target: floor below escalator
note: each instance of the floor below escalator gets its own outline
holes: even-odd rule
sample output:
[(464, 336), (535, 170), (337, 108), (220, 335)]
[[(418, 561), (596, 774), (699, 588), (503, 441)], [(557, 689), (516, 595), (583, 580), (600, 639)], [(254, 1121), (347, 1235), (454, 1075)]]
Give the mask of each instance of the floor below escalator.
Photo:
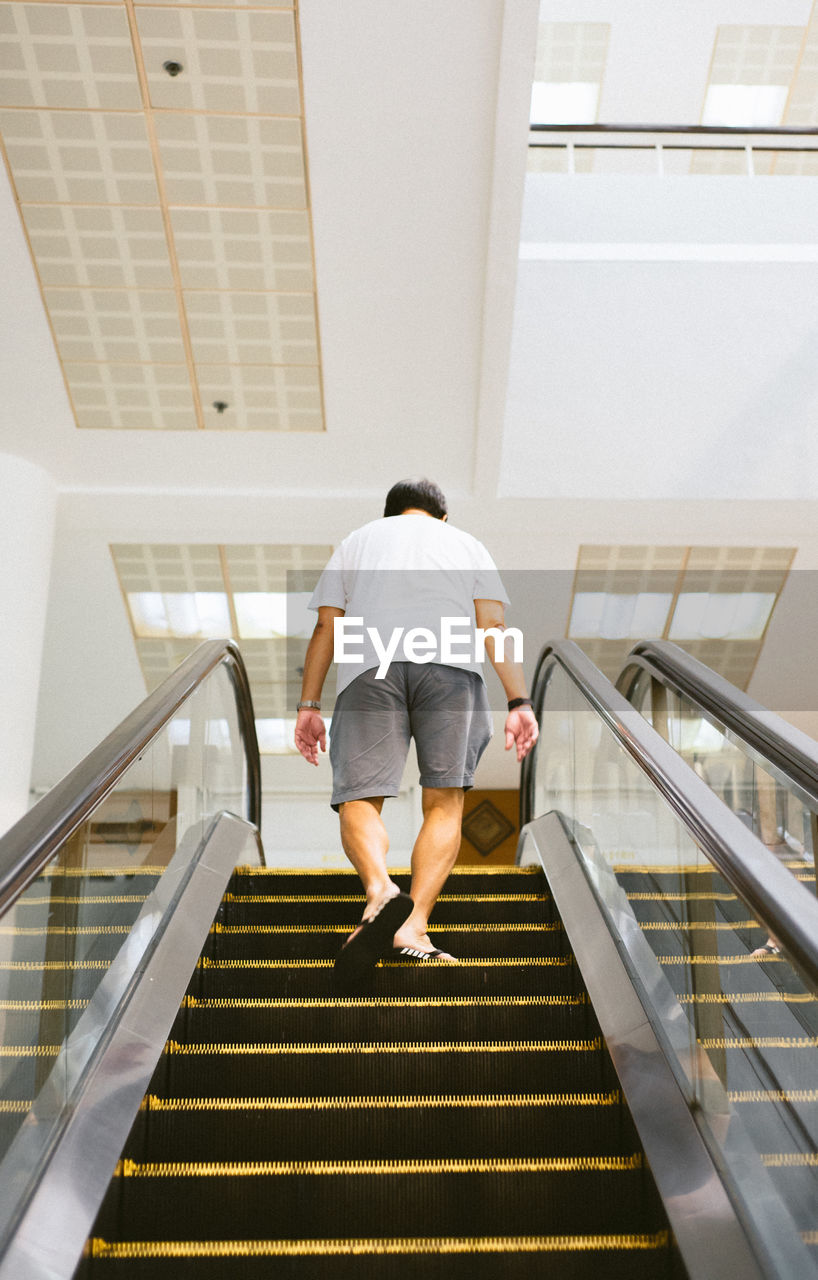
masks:
[(435, 909), (430, 933), (435, 944), (461, 958), (457, 965), (383, 961), (365, 992), (340, 996), (332, 990), (332, 958), (361, 915), (363, 900), (355, 874), (248, 869), (235, 872), (92, 1231), (76, 1280), (195, 1277), (199, 1280), (396, 1276), (418, 1278), (559, 1276), (561, 1280), (682, 1280), (683, 1273), (659, 1198), (597, 1023), (541, 872), (527, 869), (456, 868)]

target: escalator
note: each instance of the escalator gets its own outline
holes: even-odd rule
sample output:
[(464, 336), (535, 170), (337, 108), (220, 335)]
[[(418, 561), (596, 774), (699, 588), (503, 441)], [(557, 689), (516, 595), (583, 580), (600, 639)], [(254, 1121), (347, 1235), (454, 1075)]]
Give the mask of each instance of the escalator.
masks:
[[(535, 1276), (714, 1280), (814, 1276), (813, 1240), (760, 1157), (689, 1017), (690, 971), (689, 931), (662, 929), (661, 951), (651, 948), (620, 882), (653, 862), (673, 884), (694, 874), (719, 884), (781, 940), (776, 976), (806, 1009), (818, 980), (818, 903), (570, 643), (547, 647), (534, 686), (543, 735), (521, 781), (525, 823), (517, 868), (455, 868), (434, 912), (431, 936), (462, 959), (457, 966), (381, 961), (368, 988), (351, 995), (333, 990), (332, 959), (364, 903), (355, 874), (266, 867), (258, 836), (258, 758), (246, 680), (236, 648), (215, 641), (202, 649), (105, 744), (0, 843), (3, 1177), (0, 1181), (0, 1279), (154, 1277)], [(716, 930), (724, 955), (741, 955), (741, 932)], [(802, 1068), (814, 1071), (815, 1047), (803, 1046)]]

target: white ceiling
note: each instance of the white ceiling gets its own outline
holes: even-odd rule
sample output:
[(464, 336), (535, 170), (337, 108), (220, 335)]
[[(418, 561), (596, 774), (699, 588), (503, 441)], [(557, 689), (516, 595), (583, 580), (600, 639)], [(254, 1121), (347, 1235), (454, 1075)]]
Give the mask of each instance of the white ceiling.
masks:
[[(818, 567), (818, 521), (801, 454), (813, 416), (811, 269), (798, 264), (779, 275), (755, 264), (734, 294), (722, 266), (632, 262), (558, 260), (518, 263), (526, 162), (526, 128), (539, 14), (538, 0), (299, 0), (305, 111), (326, 423), (326, 432), (79, 430), (74, 424), (16, 208), (4, 178), (0, 179), (0, 232), (4, 261), (4, 299), (0, 311), (0, 450), (29, 457), (52, 472), (61, 491), (34, 777), (52, 782), (143, 696), (143, 682), (109, 552), (109, 543), (331, 543), (379, 512), (384, 492), (400, 474), (431, 473), (449, 494), (453, 521), (483, 537), (502, 567), (573, 569), (581, 543), (794, 545), (800, 566)], [(730, 23), (807, 26), (810, 0), (691, 0), (682, 7), (642, 0), (547, 0), (547, 21), (609, 23), (611, 34), (599, 118), (609, 121), (696, 121), (702, 108), (717, 26)], [(738, 182), (725, 199), (702, 194), (694, 232), (678, 226), (680, 203), (654, 180), (528, 178), (524, 239), (553, 244), (726, 242), (750, 235), (807, 242), (818, 194), (810, 179), (790, 179), (789, 193), (765, 197), (745, 180), (700, 178), (694, 182)], [(791, 392), (794, 369), (798, 391), (790, 450), (776, 451), (778, 395)], [(758, 345), (736, 365), (728, 340), (735, 317)], [(673, 434), (657, 431), (657, 409), (666, 397), (673, 375)], [(564, 599), (553, 600), (541, 625), (564, 631)], [(716, 408), (733, 435), (709, 431)], [(743, 422), (752, 422), (752, 450), (743, 449)], [(672, 336), (672, 360), (643, 358), (668, 348)], [(649, 462), (658, 434), (665, 460)], [(772, 300), (765, 341), (764, 296)], [(668, 479), (668, 462), (687, 459)]]

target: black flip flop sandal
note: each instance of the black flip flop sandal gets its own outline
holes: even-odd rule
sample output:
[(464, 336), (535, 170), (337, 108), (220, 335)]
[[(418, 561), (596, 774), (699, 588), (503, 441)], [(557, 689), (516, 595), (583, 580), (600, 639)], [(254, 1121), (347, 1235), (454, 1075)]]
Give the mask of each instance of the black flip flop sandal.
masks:
[(409, 947), (397, 947), (392, 949), (391, 956), (392, 960), (402, 960), (414, 963), (422, 963), (438, 961), (445, 963), (457, 963), (456, 958), (447, 953), (435, 948), (429, 951), (424, 951)]
[(346, 986), (358, 983), (373, 969), (381, 957), (391, 952), (394, 934), (414, 910), (413, 900), (406, 893), (402, 892), (387, 900), (376, 915), (363, 923), (344, 945), (335, 960), (334, 971), (335, 980)]

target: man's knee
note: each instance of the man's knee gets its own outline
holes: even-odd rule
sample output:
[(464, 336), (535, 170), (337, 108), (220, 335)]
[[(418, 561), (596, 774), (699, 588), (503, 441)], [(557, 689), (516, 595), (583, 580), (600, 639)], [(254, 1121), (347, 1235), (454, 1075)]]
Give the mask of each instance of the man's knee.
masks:
[(370, 816), (373, 808), (377, 814), (381, 813), (384, 800), (384, 796), (375, 796), (356, 799), (342, 802), (338, 807), (338, 812), (342, 823)]
[(444, 788), (424, 787), (422, 791), (422, 806), (424, 815), (434, 810), (442, 811), (453, 816), (459, 816), (462, 812), (465, 793), (463, 788), (459, 787)]

